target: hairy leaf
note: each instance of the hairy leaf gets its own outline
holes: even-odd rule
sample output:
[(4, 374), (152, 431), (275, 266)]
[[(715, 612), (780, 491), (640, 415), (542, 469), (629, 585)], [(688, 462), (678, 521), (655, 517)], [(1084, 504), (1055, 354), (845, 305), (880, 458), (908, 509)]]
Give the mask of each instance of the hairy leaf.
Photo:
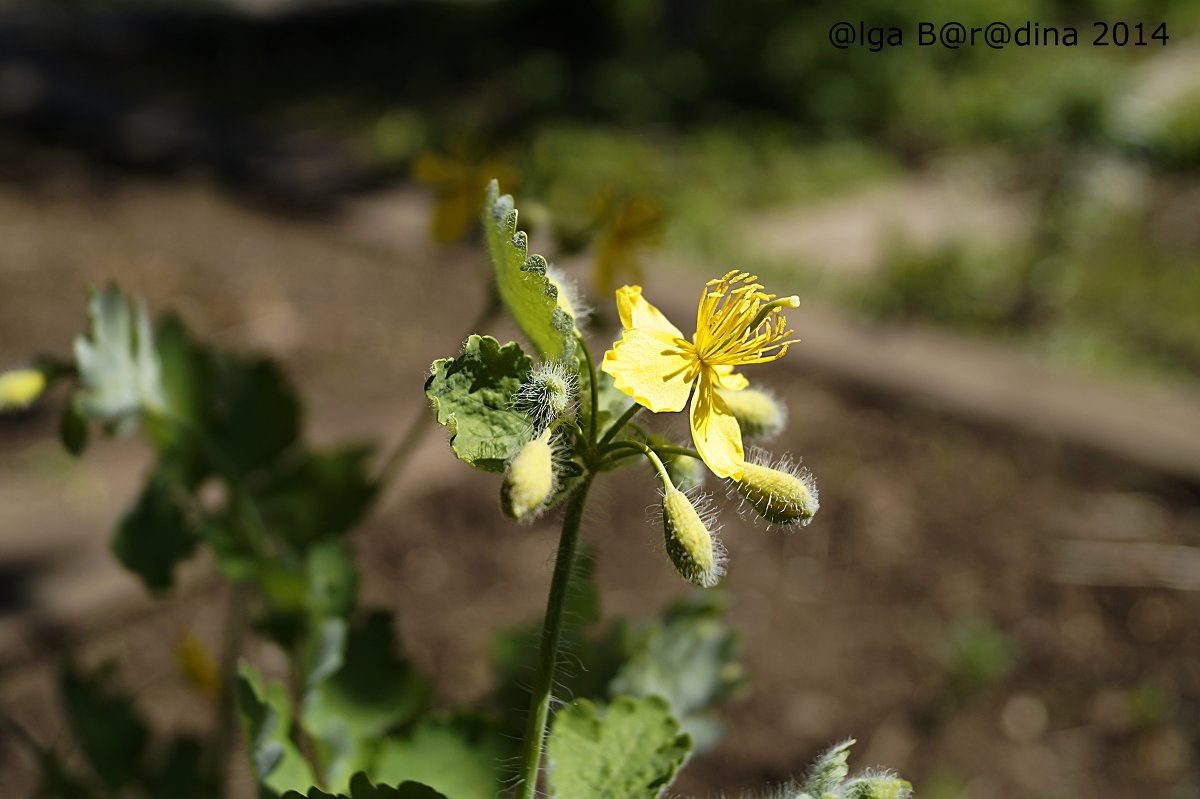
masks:
[(819, 756), (812, 766), (803, 786), (803, 792), (814, 797), (822, 797), (835, 791), (847, 777), (849, 773), (848, 760), (850, 750), (855, 743), (855, 739), (848, 739), (835, 745)]
[(562, 799), (656, 799), (670, 783), (691, 750), (691, 738), (679, 731), (679, 724), (671, 715), (666, 702), (658, 697), (619, 697), (602, 713), (589, 700), (578, 700), (557, 713), (547, 746), (550, 795)]
[(79, 409), (90, 418), (106, 422), (121, 431), (131, 428), (143, 410), (160, 411), (165, 407), (159, 362), (146, 308), (141, 304), (133, 305), (114, 284), (92, 293), (88, 300), (89, 334), (77, 338), (74, 345), (77, 366), (82, 387), (79, 394)]
[(264, 685), (260, 676), (249, 664), (243, 663), (240, 668), (236, 696), (245, 738), (249, 751), (252, 773), (262, 787), (277, 794), (290, 790), (306, 789), (315, 782), (312, 772), (292, 738), (292, 717), (290, 703), (282, 686), (278, 684)]
[(719, 724), (695, 717), (736, 693), (746, 684), (746, 677), (740, 663), (741, 647), (738, 635), (723, 622), (723, 606), (707, 593), (673, 606), (661, 622), (653, 622), (628, 630), (625, 650), (627, 659), (610, 685), (612, 695), (660, 696), (667, 700), (673, 714), (680, 719), (696, 741), (698, 749), (706, 749), (715, 743), (721, 732)]
[(297, 791), (290, 791), (283, 795), (282, 799), (449, 799), (442, 794), (425, 785), (414, 782), (405, 782), (396, 787), (372, 784), (364, 773), (357, 773), (350, 779), (348, 793), (331, 794), (315, 787), (311, 788), (304, 794)]
[(421, 724), (406, 738), (388, 738), (382, 743), (373, 775), (385, 783), (413, 780), (432, 786), (450, 799), (493, 799), (501, 788), (496, 769), (501, 752), (483, 729), (470, 729), (467, 725), (433, 721)]
[(508, 311), (524, 335), (543, 359), (549, 361), (573, 362), (575, 346), (574, 320), (558, 305), (558, 289), (546, 274), (547, 262), (541, 255), (528, 255), (528, 241), (526, 233), (517, 229), (518, 214), (511, 195), (500, 195), (498, 182), (494, 180), (488, 185), (482, 217), (485, 235), (493, 265), (497, 290)]
[(853, 779), (843, 785), (841, 795), (845, 799), (908, 799), (912, 794), (912, 788), (909, 782), (889, 774), (860, 777)]
[(510, 409), (511, 397), (531, 372), (532, 363), (515, 342), (501, 347), (495, 339), (488, 336), (471, 335), (467, 341), (461, 354), (455, 358), (435, 361), (424, 391), (433, 404), (437, 421), (450, 429), (452, 449), (460, 459), (476, 467), (491, 471), (501, 471), (507, 463), (532, 436), (533, 428), (526, 418)]
[(93, 770), (109, 788), (116, 789), (128, 784), (140, 775), (149, 733), (147, 726), (135, 707), (131, 698), (114, 687), (116, 666), (108, 664), (89, 673), (69, 668), (60, 676), (60, 690), (65, 712), (72, 731)]

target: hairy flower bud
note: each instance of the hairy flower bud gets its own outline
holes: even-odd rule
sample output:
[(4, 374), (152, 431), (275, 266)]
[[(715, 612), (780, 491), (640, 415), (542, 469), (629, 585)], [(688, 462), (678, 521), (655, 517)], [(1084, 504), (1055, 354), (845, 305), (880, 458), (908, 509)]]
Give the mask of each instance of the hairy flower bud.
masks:
[(537, 430), (542, 430), (559, 418), (573, 416), (578, 378), (575, 372), (558, 362), (548, 362), (536, 369), (514, 394), (511, 401), (512, 407), (532, 419)]
[(521, 521), (532, 520), (545, 508), (553, 493), (555, 486), (555, 478), (553, 462), (553, 451), (549, 441), (551, 432), (548, 427), (542, 434), (527, 443), (510, 462), (504, 476), (501, 487), (501, 503), (503, 512), (512, 519)]
[(555, 288), (557, 293), (556, 306), (578, 324), (587, 317), (589, 311), (574, 283), (559, 269), (551, 264), (546, 267), (546, 277)]
[(0, 373), (0, 412), (12, 410), (22, 410), (28, 407), (40, 397), (47, 387), (47, 381), (44, 373), (37, 369), (25, 368)]
[(819, 508), (819, 496), (814, 480), (809, 472), (785, 458), (775, 467), (771, 466), (765, 454), (757, 453), (746, 463), (741, 477), (732, 482), (734, 489), (752, 509), (770, 525), (778, 525), (783, 527), (804, 526), (810, 522)]
[(786, 424), (786, 408), (771, 394), (765, 391), (748, 388), (738, 391), (719, 391), (739, 425), (743, 437), (747, 439), (768, 439), (777, 435), (783, 430)]
[(724, 549), (716, 539), (704, 517), (709, 514), (698, 509), (685, 493), (669, 486), (664, 489), (662, 501), (662, 510), (666, 551), (681, 576), (686, 580), (699, 586), (708, 587), (715, 585), (724, 573)]

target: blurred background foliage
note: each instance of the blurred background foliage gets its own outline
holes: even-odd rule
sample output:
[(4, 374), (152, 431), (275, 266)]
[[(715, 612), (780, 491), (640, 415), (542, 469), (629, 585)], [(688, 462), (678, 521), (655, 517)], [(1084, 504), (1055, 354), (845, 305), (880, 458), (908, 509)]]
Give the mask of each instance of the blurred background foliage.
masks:
[[(177, 171), (200, 159), (232, 182), (252, 181), (272, 147), (289, 150), (319, 138), (342, 156), (316, 191), (282, 191), (288, 200), (319, 204), (329, 193), (364, 191), (410, 175), (439, 193), (433, 237), (446, 244), (466, 237), (479, 190), (491, 175), (520, 188), (532, 222), (549, 222), (562, 255), (592, 244), (599, 263), (592, 284), (601, 293), (637, 274), (638, 252), (661, 246), (705, 270), (731, 263), (770, 274), (808, 269), (810, 288), (873, 318), (917, 320), (1017, 340), (1045, 354), (1098, 369), (1193, 377), (1200, 372), (1200, 249), (1196, 179), (1200, 165), (1200, 7), (1189, 1), (1043, 0), (816, 3), (653, 0), (562, 4), (541, 0), (481, 2), (304, 2), (289, 0), (60, 0), (12, 5), (4, 14), (7, 106), (19, 109), (17, 130), (144, 169)], [(989, 176), (985, 190), (1013, 198), (1029, 219), (1012, 234), (984, 246), (970, 237), (915, 248), (900, 235), (875, 258), (869, 282), (832, 269), (762, 245), (741, 219), (758, 212), (815, 205), (944, 166), (960, 172), (964, 162)], [(923, 20), (985, 24), (994, 19), (1079, 28), (1080, 46), (1008, 48), (916, 46), (915, 22)], [(1094, 20), (1167, 23), (1167, 45), (1091, 47)], [(904, 29), (901, 47), (834, 49), (827, 41), (828, 26), (841, 19)], [(19, 67), (33, 63), (52, 79), (28, 86)], [(283, 179), (290, 188), (306, 167), (303, 161)], [(53, 81), (75, 80), (76, 97)]]

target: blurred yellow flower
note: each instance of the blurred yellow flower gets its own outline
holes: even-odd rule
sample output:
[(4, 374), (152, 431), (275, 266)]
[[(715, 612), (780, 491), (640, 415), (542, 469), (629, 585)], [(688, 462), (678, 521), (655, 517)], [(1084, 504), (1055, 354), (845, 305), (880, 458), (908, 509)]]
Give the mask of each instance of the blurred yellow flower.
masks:
[(181, 674), (189, 685), (202, 695), (209, 698), (216, 698), (220, 691), (220, 682), (217, 665), (212, 656), (198, 637), (189, 632), (178, 643), (175, 654), (176, 664)]
[(0, 411), (11, 410), (20, 410), (28, 407), (41, 396), (47, 386), (46, 376), (40, 369), (18, 369), (0, 373)]
[(612, 290), (619, 274), (623, 273), (632, 281), (640, 281), (642, 272), (642, 257), (644, 252), (660, 244), (665, 229), (666, 215), (662, 207), (652, 199), (636, 194), (622, 203), (617, 202), (612, 192), (605, 192), (597, 202), (596, 216), (604, 224), (597, 238), (593, 271), (594, 289), (601, 295)]
[(690, 425), (695, 447), (710, 469), (720, 477), (740, 478), (746, 466), (740, 428), (728, 404), (715, 389), (738, 392), (749, 384), (744, 376), (734, 373), (735, 367), (770, 362), (783, 356), (792, 342), (781, 309), (799, 307), (798, 296), (780, 299), (763, 291), (755, 276), (734, 270), (717, 280), (709, 281), (700, 298), (695, 333), (690, 341), (656, 308), (642, 297), (640, 286), (624, 286), (616, 292), (618, 310), (624, 329), (622, 337), (604, 356), (602, 370), (614, 377), (614, 386), (654, 413), (680, 411), (690, 402)]
[(443, 245), (455, 244), (466, 237), (479, 217), (480, 200), (490, 180), (498, 179), (501, 184), (510, 187), (519, 184), (519, 174), (511, 167), (494, 159), (473, 159), (467, 156), (441, 155), (426, 151), (417, 156), (412, 166), (412, 178), (418, 182), (435, 190), (435, 199), (431, 222), (431, 234), (436, 243)]

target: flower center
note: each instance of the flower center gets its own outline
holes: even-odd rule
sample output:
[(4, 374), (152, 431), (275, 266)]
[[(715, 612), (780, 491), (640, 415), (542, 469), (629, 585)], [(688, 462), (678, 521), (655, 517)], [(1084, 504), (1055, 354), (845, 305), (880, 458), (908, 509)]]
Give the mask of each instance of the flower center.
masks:
[(781, 309), (798, 307), (798, 298), (794, 296), (780, 299), (763, 291), (763, 285), (756, 283), (757, 277), (744, 272), (732, 271), (717, 280), (709, 281), (702, 294), (697, 314), (697, 324), (693, 347), (699, 368), (726, 365), (734, 366), (769, 362), (782, 357), (793, 340), (787, 338), (792, 334)]

